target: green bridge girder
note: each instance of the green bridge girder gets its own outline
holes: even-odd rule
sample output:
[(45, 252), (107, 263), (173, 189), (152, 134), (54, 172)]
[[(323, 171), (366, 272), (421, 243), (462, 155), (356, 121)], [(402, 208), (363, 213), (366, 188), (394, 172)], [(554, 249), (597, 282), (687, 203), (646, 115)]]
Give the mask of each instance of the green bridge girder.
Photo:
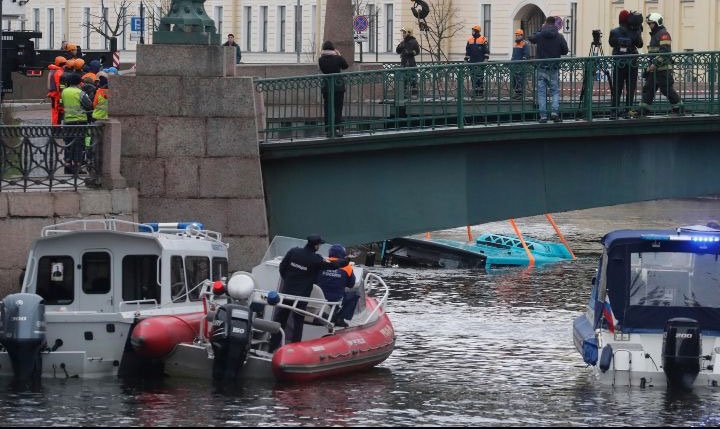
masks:
[(346, 138), (261, 144), (261, 158), (270, 234), (302, 237), (319, 232), (329, 241), (351, 245), (442, 229), (520, 217), (657, 199), (700, 196), (720, 193), (720, 117), (704, 115), (692, 117), (518, 125), (379, 134)]

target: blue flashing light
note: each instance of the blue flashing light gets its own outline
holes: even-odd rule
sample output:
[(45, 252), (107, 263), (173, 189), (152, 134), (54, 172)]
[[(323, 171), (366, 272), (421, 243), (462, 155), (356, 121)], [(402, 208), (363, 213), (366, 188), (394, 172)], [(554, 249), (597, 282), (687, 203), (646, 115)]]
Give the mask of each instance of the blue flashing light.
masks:
[(139, 230), (141, 232), (158, 232), (161, 228), (166, 229), (170, 229), (185, 230), (192, 227), (202, 230), (204, 229), (204, 224), (197, 222), (192, 221), (192, 222), (163, 223), (151, 222), (140, 225)]
[(700, 243), (720, 243), (720, 236), (710, 235), (679, 235), (675, 236), (671, 235), (651, 234), (643, 234), (641, 237), (642, 239), (652, 241), (688, 241)]

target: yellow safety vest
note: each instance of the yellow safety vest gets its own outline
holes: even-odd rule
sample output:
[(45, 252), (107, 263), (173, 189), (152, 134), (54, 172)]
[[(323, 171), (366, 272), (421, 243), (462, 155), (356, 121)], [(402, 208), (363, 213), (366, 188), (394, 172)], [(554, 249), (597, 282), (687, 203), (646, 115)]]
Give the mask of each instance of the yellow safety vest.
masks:
[(108, 106), (107, 89), (99, 88), (101, 89), (97, 89), (94, 102), (94, 109), (92, 117), (97, 120), (108, 119)]
[(68, 87), (62, 91), (61, 99), (64, 109), (64, 123), (77, 122), (87, 122), (87, 116), (81, 104), (82, 89), (76, 87)]

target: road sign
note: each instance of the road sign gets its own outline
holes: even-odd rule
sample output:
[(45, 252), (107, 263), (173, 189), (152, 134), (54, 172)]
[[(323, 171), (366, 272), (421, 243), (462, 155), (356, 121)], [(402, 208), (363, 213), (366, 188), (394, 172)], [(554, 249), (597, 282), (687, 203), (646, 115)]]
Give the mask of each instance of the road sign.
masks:
[(572, 31), (572, 17), (568, 16), (563, 18), (563, 32), (566, 33), (571, 33)]
[(139, 32), (141, 31), (143, 27), (143, 23), (140, 17), (131, 17), (131, 31), (135, 32)]
[(357, 34), (357, 32), (354, 36), (354, 40), (358, 41), (359, 42), (365, 41), (368, 39), (367, 36), (366, 36), (362, 34)]
[(130, 33), (130, 41), (139, 41), (141, 37), (140, 32), (134, 32), (134, 31)]
[(360, 15), (355, 17), (353, 24), (354, 29), (357, 33), (361, 33), (367, 30), (369, 23), (367, 16)]

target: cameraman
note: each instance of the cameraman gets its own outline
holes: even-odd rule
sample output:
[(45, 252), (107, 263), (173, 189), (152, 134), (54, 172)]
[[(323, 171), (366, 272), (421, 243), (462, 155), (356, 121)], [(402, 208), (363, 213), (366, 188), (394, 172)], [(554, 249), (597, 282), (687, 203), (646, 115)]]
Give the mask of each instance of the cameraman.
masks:
[(642, 31), (643, 16), (639, 13), (622, 10), (619, 15), (619, 26), (610, 32), (609, 43), (612, 48), (612, 55), (621, 57), (615, 59), (611, 87), (611, 103), (613, 107), (610, 118), (617, 119), (620, 108), (620, 100), (625, 90), (625, 103), (624, 116), (627, 118), (636, 116), (636, 112), (629, 110), (634, 102), (638, 76), (638, 67), (636, 58), (621, 58), (626, 55), (638, 55), (638, 48), (643, 48)]

